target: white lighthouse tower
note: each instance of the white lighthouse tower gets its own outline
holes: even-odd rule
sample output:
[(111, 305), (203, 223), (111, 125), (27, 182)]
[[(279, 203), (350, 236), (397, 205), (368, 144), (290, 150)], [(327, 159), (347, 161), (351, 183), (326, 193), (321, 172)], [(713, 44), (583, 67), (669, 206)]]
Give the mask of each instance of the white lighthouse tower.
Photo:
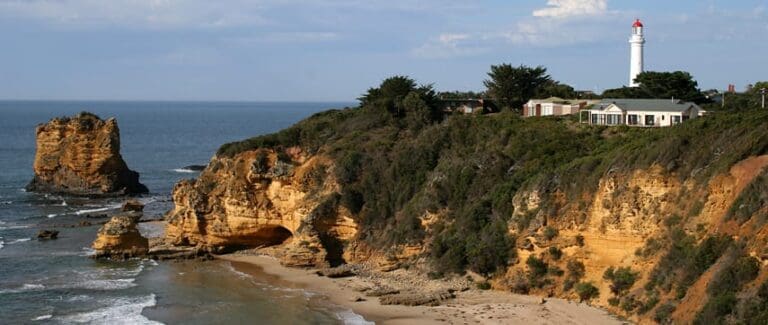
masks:
[(644, 26), (640, 20), (637, 18), (633, 25), (632, 34), (629, 40), (631, 47), (630, 74), (629, 87), (635, 87), (639, 86), (635, 79), (638, 75), (644, 71), (644, 53), (643, 53), (645, 41), (643, 34), (643, 30)]

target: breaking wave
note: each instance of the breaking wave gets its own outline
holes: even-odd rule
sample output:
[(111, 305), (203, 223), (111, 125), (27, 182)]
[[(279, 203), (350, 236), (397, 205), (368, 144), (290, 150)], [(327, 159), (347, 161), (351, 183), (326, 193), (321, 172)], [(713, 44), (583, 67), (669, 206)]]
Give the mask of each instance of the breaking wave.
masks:
[(94, 209), (89, 209), (79, 210), (75, 212), (76, 215), (80, 215), (99, 212), (103, 212), (118, 209), (122, 206), (119, 204), (115, 205), (111, 205)]
[(110, 300), (109, 306), (97, 309), (92, 311), (73, 314), (54, 318), (64, 323), (87, 323), (110, 324), (162, 324), (162, 323), (150, 320), (141, 314), (144, 308), (156, 306), (156, 299), (154, 293), (147, 296), (118, 298)]
[(0, 294), (14, 293), (18, 293), (32, 291), (39, 291), (45, 289), (45, 286), (40, 284), (25, 284), (20, 287), (12, 289), (0, 289)]

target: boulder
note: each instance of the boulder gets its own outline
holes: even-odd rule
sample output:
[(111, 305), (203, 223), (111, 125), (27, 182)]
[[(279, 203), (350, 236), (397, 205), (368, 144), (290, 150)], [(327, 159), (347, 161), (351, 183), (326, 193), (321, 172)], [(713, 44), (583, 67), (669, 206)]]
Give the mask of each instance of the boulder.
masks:
[(144, 208), (144, 204), (137, 200), (132, 200), (125, 201), (124, 203), (121, 210), (124, 212), (130, 212), (128, 211), (138, 212), (142, 212)]
[(93, 257), (100, 258), (104, 258), (117, 259), (121, 260), (136, 257), (142, 257), (148, 255), (149, 245), (148, 239), (142, 236), (137, 228), (137, 220), (136, 216), (131, 214), (120, 214), (112, 217), (98, 232), (97, 237), (92, 246), (96, 253)]
[(439, 292), (425, 293), (405, 293), (389, 295), (380, 297), (380, 303), (383, 305), (394, 305), (417, 306), (425, 305), (430, 306), (438, 306), (442, 301), (454, 298), (455, 296), (451, 291), (440, 291)]
[(41, 240), (57, 239), (57, 237), (59, 233), (59, 231), (55, 230), (40, 230), (37, 235), (36, 237)]
[(34, 163), (34, 177), (26, 188), (28, 191), (58, 193), (81, 196), (115, 196), (149, 192), (147, 188), (139, 182), (139, 174), (129, 169), (120, 154), (120, 137), (117, 122), (114, 118), (103, 120), (94, 114), (83, 112), (73, 117), (55, 118), (47, 123), (38, 126), (36, 132), (36, 151)]
[(317, 275), (324, 276), (330, 278), (340, 278), (353, 276), (357, 275), (357, 270), (355, 266), (350, 264), (346, 264), (341, 266), (330, 268), (324, 268), (317, 271)]

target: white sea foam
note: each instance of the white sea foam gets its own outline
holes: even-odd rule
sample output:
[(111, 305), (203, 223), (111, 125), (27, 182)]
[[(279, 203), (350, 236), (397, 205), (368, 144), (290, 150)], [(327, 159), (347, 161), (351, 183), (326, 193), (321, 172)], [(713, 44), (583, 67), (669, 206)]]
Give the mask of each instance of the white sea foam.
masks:
[(67, 202), (64, 200), (62, 200), (61, 206), (68, 206)]
[(127, 289), (138, 285), (134, 283), (135, 279), (131, 278), (127, 279), (99, 280), (88, 280), (82, 281), (72, 284), (62, 286), (62, 288), (71, 289), (77, 289), (100, 290), (120, 290)]
[(4, 246), (5, 242), (0, 238), (0, 248), (1, 250)]
[(79, 302), (91, 300), (91, 297), (87, 295), (77, 295), (66, 300), (69, 302)]
[(96, 251), (93, 248), (89, 247), (83, 247), (82, 250), (82, 252), (77, 255), (81, 256), (86, 257), (90, 256), (95, 255)]
[(9, 205), (13, 203), (13, 201), (0, 201), (0, 205)]
[(32, 291), (37, 291), (45, 289), (45, 286), (40, 284), (25, 284), (20, 287), (13, 289), (0, 289), (0, 294), (9, 293), (16, 293)]
[(336, 313), (336, 317), (340, 319), (343, 324), (350, 325), (374, 325), (375, 322), (368, 321), (362, 316), (353, 312), (352, 310), (343, 310)]
[(85, 323), (108, 324), (162, 324), (162, 323), (150, 320), (141, 314), (144, 308), (156, 306), (156, 299), (154, 294), (146, 296), (126, 298), (119, 298), (111, 300), (109, 306), (97, 309), (92, 311), (74, 314), (55, 318), (64, 323)]
[(178, 168), (176, 169), (172, 169), (172, 171), (179, 173), (197, 173), (200, 171), (197, 171), (189, 169), (182, 168)]
[(33, 318), (32, 321), (39, 321), (51, 319), (54, 316), (49, 314), (50, 315), (44, 315)]
[(102, 207), (94, 209), (89, 209), (79, 210), (74, 213), (77, 215), (87, 214), (91, 213), (102, 212), (117, 209), (121, 207), (122, 206), (118, 204), (116, 205), (112, 205), (104, 207)]
[(50, 218), (54, 218), (58, 215), (56, 214), (48, 214), (47, 217)]
[(22, 229), (26, 229), (31, 227), (27, 225), (14, 225), (12, 226), (0, 226), (0, 230), (7, 230)]
[(248, 279), (252, 279), (252, 278), (249, 274), (239, 271), (236, 268), (235, 270), (234, 266), (230, 263), (227, 264), (227, 269), (232, 272), (239, 276), (241, 278)]
[(30, 238), (21, 238), (12, 241), (8, 243), (9, 245), (12, 244), (16, 244), (29, 241), (32, 239)]

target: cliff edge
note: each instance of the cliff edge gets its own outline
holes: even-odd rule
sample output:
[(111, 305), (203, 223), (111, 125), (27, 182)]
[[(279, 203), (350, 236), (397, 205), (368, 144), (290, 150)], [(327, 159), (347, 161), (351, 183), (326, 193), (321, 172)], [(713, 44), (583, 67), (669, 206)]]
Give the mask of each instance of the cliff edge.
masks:
[(144, 193), (148, 192), (148, 188), (139, 182), (139, 174), (129, 169), (120, 154), (120, 137), (117, 121), (113, 118), (104, 121), (94, 114), (83, 112), (73, 117), (55, 118), (45, 124), (39, 125), (36, 130), (36, 151), (34, 163), (34, 177), (27, 187), (27, 191), (59, 193), (82, 196), (111, 196)]

